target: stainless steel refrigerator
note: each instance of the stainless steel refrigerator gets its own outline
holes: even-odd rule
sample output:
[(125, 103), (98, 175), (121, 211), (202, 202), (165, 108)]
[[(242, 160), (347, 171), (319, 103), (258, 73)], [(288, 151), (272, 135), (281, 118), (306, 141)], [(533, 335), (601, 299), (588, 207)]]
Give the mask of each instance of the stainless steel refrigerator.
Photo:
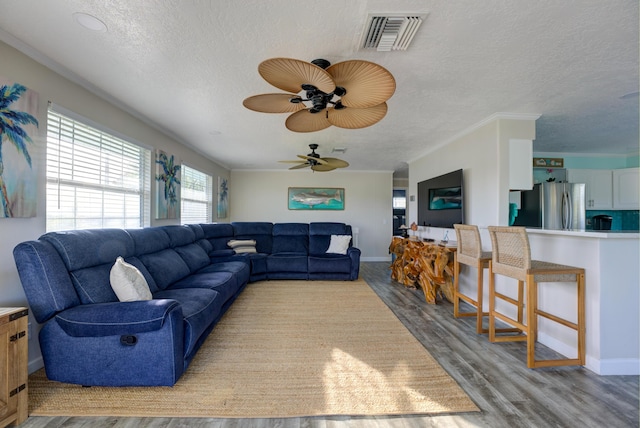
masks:
[(514, 225), (530, 227), (539, 227), (545, 229), (585, 229), (585, 183), (564, 183), (546, 182), (534, 185), (533, 190), (521, 192), (521, 206), (515, 220)]

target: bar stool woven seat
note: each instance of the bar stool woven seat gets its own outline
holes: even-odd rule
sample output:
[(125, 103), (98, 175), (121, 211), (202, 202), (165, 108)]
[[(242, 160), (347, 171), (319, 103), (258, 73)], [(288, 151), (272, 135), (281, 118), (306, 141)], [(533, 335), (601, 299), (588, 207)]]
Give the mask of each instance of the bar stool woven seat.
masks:
[[(531, 260), (531, 252), (528, 237), (524, 227), (502, 227), (490, 226), (489, 231), (492, 242), (492, 260), (490, 264), (489, 341), (494, 342), (527, 340), (527, 366), (531, 368), (570, 365), (584, 365), (585, 361), (585, 272), (582, 268), (535, 260)], [(535, 343), (537, 339), (537, 327), (538, 317), (543, 317), (577, 331), (577, 358), (537, 360), (535, 354)], [(577, 323), (538, 309), (538, 282), (575, 282), (577, 289)], [(498, 312), (495, 308), (496, 298), (513, 303), (513, 299), (495, 291), (495, 273), (518, 280), (519, 288), (525, 282), (527, 299), (526, 308), (526, 325), (520, 319), (516, 320)], [(522, 330), (527, 336), (496, 336), (495, 322), (496, 318)]]

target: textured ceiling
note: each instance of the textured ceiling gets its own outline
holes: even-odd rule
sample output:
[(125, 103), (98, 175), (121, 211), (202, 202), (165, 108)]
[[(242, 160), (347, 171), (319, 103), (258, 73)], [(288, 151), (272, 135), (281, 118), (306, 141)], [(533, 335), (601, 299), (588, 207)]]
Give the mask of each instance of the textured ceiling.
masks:
[[(351, 163), (350, 170), (403, 170), (408, 162), (496, 112), (539, 114), (535, 152), (628, 154), (638, 152), (639, 97), (619, 98), (639, 90), (639, 16), (637, 0), (564, 0), (408, 1), (344, 0), (308, 1), (280, 0), (192, 1), (112, 0), (104, 3), (79, 0), (0, 0), (0, 38), (82, 85), (107, 98), (226, 167), (234, 169), (284, 169), (291, 165), (276, 162), (309, 152), (308, 143), (319, 143), (319, 153), (326, 157), (335, 146), (348, 149), (340, 157)], [(254, 94), (280, 92), (258, 76), (258, 63), (273, 56), (309, 60), (322, 57), (334, 63), (350, 59), (365, 59), (386, 67), (396, 78), (397, 90), (388, 102), (389, 112), (382, 121), (366, 129), (350, 130), (331, 127), (323, 131), (302, 134), (289, 131), (284, 126), (286, 114), (260, 114), (242, 107), (243, 99)], [(408, 51), (380, 52), (358, 49), (368, 13), (429, 13)], [(107, 24), (108, 32), (91, 32), (72, 21), (73, 12), (91, 13)]]

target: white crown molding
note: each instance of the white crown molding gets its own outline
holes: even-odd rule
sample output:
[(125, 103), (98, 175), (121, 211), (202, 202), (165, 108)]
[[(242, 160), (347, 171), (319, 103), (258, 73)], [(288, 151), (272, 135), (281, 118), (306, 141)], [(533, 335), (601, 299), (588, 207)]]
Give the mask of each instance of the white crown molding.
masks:
[[(280, 169), (261, 169), (239, 168), (232, 168), (231, 171), (236, 172), (248, 172), (253, 173), (270, 172), (268, 173), (278, 172), (291, 174), (300, 173), (309, 173), (309, 170), (303, 168), (298, 170)], [(348, 170), (343, 168), (339, 168), (335, 170), (326, 172), (329, 174), (333, 172), (339, 173), (360, 174), (393, 174), (394, 171), (390, 170)]]
[(414, 160), (408, 160), (407, 163), (410, 164), (449, 144), (467, 135), (496, 120), (529, 120), (534, 121), (540, 118), (540, 114), (517, 113), (501, 112), (497, 112), (459, 132), (453, 136), (437, 144), (430, 148), (425, 152), (419, 155)]

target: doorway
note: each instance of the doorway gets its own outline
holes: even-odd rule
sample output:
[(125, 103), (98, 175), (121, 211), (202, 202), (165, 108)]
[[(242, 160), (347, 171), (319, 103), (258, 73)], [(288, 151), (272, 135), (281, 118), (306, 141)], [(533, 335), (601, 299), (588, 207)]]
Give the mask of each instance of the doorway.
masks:
[(393, 192), (392, 204), (393, 216), (393, 236), (399, 236), (403, 234), (403, 232), (400, 228), (401, 225), (406, 225), (406, 190), (402, 189), (394, 189)]

